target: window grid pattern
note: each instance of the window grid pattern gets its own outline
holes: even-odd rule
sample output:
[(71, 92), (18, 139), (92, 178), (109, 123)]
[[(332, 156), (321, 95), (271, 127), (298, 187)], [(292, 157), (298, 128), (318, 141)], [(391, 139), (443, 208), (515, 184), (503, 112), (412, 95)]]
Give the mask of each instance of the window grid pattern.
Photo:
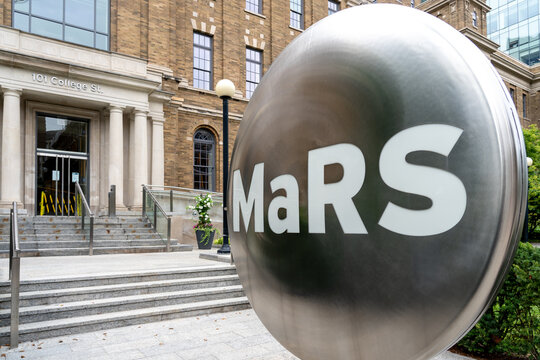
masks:
[(303, 0), (290, 0), (290, 26), (299, 29), (303, 29)]
[(193, 87), (201, 89), (210, 90), (212, 85), (212, 37), (198, 33), (194, 33), (194, 37), (193, 44), (194, 48), (193, 59)]
[(194, 136), (194, 189), (208, 190), (213, 191), (215, 190), (215, 142), (214, 137), (210, 131), (203, 129), (199, 129)]
[(12, 15), (12, 23), (14, 28), (39, 35), (103, 50), (109, 50), (109, 0), (13, 0)]
[(246, 98), (250, 99), (252, 95), (260, 81), (262, 74), (262, 51), (246, 48)]
[(526, 118), (527, 116), (527, 98), (526, 94), (522, 94), (522, 112), (523, 118)]
[(487, 14), (487, 30), (488, 38), (500, 45), (500, 50), (521, 61), (526, 64), (531, 65), (540, 62), (540, 0), (488, 0), (486, 4), (493, 9)]
[(328, 3), (328, 15), (331, 15), (335, 13), (339, 10), (339, 5), (337, 2), (329, 0)]
[(261, 14), (262, 12), (262, 0), (246, 0), (246, 10), (247, 10), (254, 13)]

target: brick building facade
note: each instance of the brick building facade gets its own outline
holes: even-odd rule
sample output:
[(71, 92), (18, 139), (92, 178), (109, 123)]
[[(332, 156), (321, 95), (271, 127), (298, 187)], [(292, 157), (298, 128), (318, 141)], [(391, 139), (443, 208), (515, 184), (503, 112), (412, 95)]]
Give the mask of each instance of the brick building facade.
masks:
[[(86, 13), (71, 9), (69, 0), (50, 0), (51, 4), (58, 4), (58, 14), (41, 8), (37, 0), (0, 0), (0, 85), (4, 93), (3, 138), (19, 131), (20, 141), (2, 145), (2, 174), (11, 173), (0, 178), (0, 207), (14, 200), (21, 202), (32, 212), (38, 211), (45, 193), (36, 177), (41, 170), (32, 158), (40, 151), (32, 134), (36, 116), (43, 113), (85, 118), (90, 129), (89, 149), (80, 156), (89, 163), (89, 198), (99, 208), (106, 207), (106, 195), (110, 184), (117, 184), (122, 197), (119, 205), (134, 208), (140, 207), (140, 183), (147, 183), (194, 188), (194, 136), (203, 128), (213, 139), (210, 189), (221, 191), (222, 118), (221, 101), (212, 89), (221, 78), (229, 78), (236, 86), (236, 94), (230, 102), (230, 155), (243, 112), (248, 103), (246, 59), (248, 50), (260, 55), (259, 62), (263, 75), (283, 49), (306, 28), (328, 15), (329, 0), (152, 0), (87, 0), (93, 7), (94, 28), (89, 29), (69, 23), (69, 17)], [(490, 59), (511, 91), (523, 126), (540, 122), (540, 81), (540, 66), (527, 66), (498, 51), (498, 45), (486, 38), (486, 15), (490, 10), (484, 1), (476, 0), (429, 0), (423, 1), (377, 0), (415, 7), (447, 22), (474, 42)], [(210, 52), (206, 65), (207, 85), (203, 86), (194, 79), (194, 34), (210, 41), (201, 47)], [(369, 6), (371, 0), (338, 0), (330, 3), (339, 10), (354, 6)], [(6, 99), (15, 101), (10, 106), (21, 109), (16, 120), (6, 109)], [(291, 3), (299, 4), (300, 14), (291, 27)], [(14, 161), (8, 146), (20, 146), (21, 154)], [(52, 156), (49, 149), (42, 149), (44, 156)], [(53, 78), (67, 80), (51, 83), (46, 81)], [(40, 30), (39, 22), (50, 26)], [(92, 94), (93, 87), (103, 90)], [(53, 25), (60, 30), (51, 33)], [(82, 87), (69, 89), (70, 84)]]

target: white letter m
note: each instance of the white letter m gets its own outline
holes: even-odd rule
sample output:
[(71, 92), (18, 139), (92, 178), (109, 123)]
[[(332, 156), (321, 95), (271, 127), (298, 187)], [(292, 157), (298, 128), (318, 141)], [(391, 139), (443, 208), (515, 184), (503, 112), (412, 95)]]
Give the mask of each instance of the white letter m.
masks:
[(235, 170), (233, 176), (233, 232), (240, 232), (240, 210), (242, 213), (242, 217), (246, 232), (247, 232), (249, 225), (252, 209), (254, 212), (254, 232), (264, 232), (263, 207), (263, 202), (264, 186), (263, 182), (264, 174), (264, 163), (259, 163), (254, 166), (254, 168), (248, 195), (246, 200), (241, 174), (240, 170)]

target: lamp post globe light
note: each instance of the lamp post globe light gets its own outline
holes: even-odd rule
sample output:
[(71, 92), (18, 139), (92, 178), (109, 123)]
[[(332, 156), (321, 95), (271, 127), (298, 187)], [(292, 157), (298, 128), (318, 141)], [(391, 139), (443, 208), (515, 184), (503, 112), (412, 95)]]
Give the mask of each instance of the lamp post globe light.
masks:
[(228, 229), (227, 216), (227, 193), (228, 171), (228, 100), (235, 94), (235, 87), (231, 80), (225, 79), (221, 79), (217, 84), (215, 88), (216, 93), (223, 101), (223, 179), (222, 183), (223, 189), (223, 246), (218, 250), (218, 254), (229, 254), (230, 250)]

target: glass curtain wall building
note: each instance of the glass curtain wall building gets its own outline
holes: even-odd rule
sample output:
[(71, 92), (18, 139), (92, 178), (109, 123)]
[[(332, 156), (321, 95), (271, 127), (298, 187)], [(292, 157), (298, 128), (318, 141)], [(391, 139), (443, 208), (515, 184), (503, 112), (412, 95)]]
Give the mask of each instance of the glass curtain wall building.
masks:
[(13, 0), (13, 27), (20, 30), (56, 39), (109, 51), (109, 0)]
[(487, 30), (488, 38), (500, 45), (499, 50), (529, 65), (532, 65), (540, 62), (539, 0), (488, 0), (486, 4), (493, 9), (487, 14)]

